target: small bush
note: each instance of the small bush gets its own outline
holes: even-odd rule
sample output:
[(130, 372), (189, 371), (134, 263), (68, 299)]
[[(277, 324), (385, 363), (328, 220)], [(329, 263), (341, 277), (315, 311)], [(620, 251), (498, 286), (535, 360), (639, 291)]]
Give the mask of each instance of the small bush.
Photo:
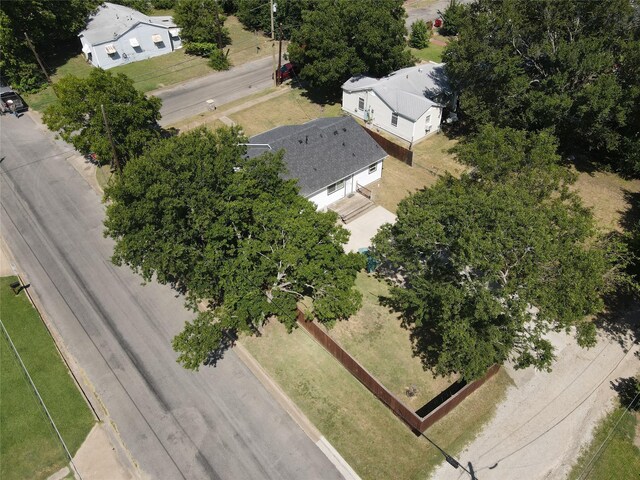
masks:
[(221, 49), (216, 48), (210, 55), (208, 65), (213, 69), (219, 71), (224, 70), (228, 70), (230, 67), (230, 63), (227, 57)]
[(423, 20), (418, 20), (411, 25), (411, 31), (409, 40), (409, 44), (412, 48), (420, 49), (426, 48), (429, 44), (429, 40), (431, 36), (432, 31), (428, 24)]
[(191, 42), (187, 42), (185, 46), (185, 52), (188, 54), (200, 56), (205, 57), (210, 57), (217, 49), (218, 51), (216, 44), (212, 43)]

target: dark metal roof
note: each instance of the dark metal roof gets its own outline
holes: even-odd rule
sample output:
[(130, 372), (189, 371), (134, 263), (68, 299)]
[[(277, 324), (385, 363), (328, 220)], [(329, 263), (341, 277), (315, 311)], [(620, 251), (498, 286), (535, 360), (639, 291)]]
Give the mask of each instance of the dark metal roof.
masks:
[[(301, 125), (282, 126), (251, 137), (250, 144), (269, 144), (273, 151), (285, 150), (284, 160), (288, 170), (284, 178), (295, 178), (299, 180), (300, 192), (303, 196), (308, 196), (383, 159), (387, 154), (364, 130), (352, 117), (333, 117), (314, 120)], [(264, 147), (248, 147), (248, 157), (255, 157), (265, 152)]]

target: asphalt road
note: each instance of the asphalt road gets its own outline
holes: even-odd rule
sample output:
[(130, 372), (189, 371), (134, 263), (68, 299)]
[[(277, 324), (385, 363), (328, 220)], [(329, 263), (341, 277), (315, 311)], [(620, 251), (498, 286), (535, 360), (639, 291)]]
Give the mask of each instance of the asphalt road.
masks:
[(96, 194), (64, 158), (74, 154), (26, 115), (20, 118), (5, 116), (0, 119), (0, 225), (2, 234), (54, 326), (94, 387), (126, 445), (141, 468), (152, 479), (338, 479), (340, 475), (332, 464), (281, 408), (231, 350), (216, 367), (205, 367), (198, 373), (183, 370), (177, 363), (169, 342), (191, 315), (169, 288), (152, 282), (146, 285), (130, 269), (114, 267), (109, 260), (114, 242), (102, 236), (104, 208)]
[(162, 118), (159, 124), (166, 126), (207, 111), (210, 107), (206, 100), (214, 100), (214, 105), (219, 106), (267, 88), (273, 85), (272, 74), (273, 61), (271, 56), (235, 67), (228, 71), (218, 72), (202, 77), (165, 89), (154, 91), (148, 93), (162, 99), (163, 103), (161, 110)]

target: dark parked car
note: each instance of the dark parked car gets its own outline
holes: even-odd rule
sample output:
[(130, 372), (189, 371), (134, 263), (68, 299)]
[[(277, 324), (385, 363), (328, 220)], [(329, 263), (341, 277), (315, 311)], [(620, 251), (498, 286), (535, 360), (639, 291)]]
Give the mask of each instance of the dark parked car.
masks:
[(0, 110), (4, 113), (23, 112), (29, 109), (25, 101), (21, 98), (19, 94), (13, 91), (11, 87), (1, 86), (0, 89)]

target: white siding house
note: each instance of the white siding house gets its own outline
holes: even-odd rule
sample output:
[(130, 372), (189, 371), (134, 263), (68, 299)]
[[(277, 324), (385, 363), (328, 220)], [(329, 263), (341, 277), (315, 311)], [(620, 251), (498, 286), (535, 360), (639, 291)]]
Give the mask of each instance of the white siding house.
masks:
[(394, 135), (409, 142), (414, 143), (431, 134), (440, 130), (443, 108), (454, 100), (449, 90), (444, 73), (444, 64), (424, 64), (397, 71), (381, 79), (364, 76), (353, 77), (343, 84), (342, 110)]
[(171, 17), (150, 17), (130, 8), (110, 3), (103, 3), (90, 19), (85, 30), (79, 34), (83, 53), (89, 62), (93, 65), (104, 69), (169, 53), (182, 47), (182, 43), (179, 30), (176, 26)]
[(324, 209), (333, 203), (356, 192), (358, 186), (365, 186), (381, 178), (383, 161), (387, 154), (365, 131), (353, 118), (347, 117), (317, 119), (300, 125), (278, 127), (251, 138), (248, 153), (249, 157), (257, 156), (269, 149), (273, 151), (284, 150), (284, 160), (288, 170), (286, 178), (297, 178), (301, 195), (315, 203), (319, 209)]

